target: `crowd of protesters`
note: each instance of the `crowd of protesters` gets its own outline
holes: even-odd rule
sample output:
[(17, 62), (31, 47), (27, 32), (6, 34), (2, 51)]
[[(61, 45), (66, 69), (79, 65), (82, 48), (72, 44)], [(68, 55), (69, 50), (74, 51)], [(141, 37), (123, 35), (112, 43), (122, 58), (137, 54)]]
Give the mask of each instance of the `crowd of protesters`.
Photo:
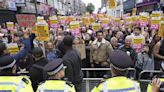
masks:
[[(109, 64), (110, 60), (109, 55), (114, 50), (121, 50), (127, 53), (131, 57), (133, 65), (131, 67), (136, 69), (138, 74), (143, 70), (158, 70), (162, 69), (162, 67), (164, 60), (164, 39), (157, 35), (159, 31), (150, 29), (149, 25), (144, 27), (140, 27), (137, 23), (131, 26), (124, 24), (118, 25), (110, 24), (105, 28), (101, 27), (98, 31), (95, 32), (92, 27), (92, 25), (87, 26), (82, 24), (80, 30), (81, 34), (77, 36), (71, 35), (71, 30), (64, 25), (60, 25), (60, 27), (55, 29), (51, 28), (49, 32), (50, 34), (50, 41), (44, 43), (40, 42), (36, 39), (37, 35), (34, 33), (33, 28), (28, 28), (20, 27), (17, 23), (12, 31), (7, 29), (5, 25), (1, 25), (0, 30), (0, 58), (4, 56), (9, 55), (13, 57), (16, 61), (16, 72), (23, 71), (29, 71), (29, 75), (31, 80), (34, 91), (36, 91), (39, 83), (43, 81), (46, 73), (40, 68), (44, 66), (49, 62), (53, 62), (56, 58), (63, 58), (64, 63), (67, 67), (66, 72), (66, 78), (74, 84), (77, 91), (81, 90), (83, 74), (80, 68), (110, 68)], [(6, 45), (11, 43), (17, 43), (19, 50), (16, 54), (10, 54)], [(81, 54), (83, 53), (78, 52), (78, 49), (74, 50), (74, 46), (79, 45), (77, 44), (84, 45), (85, 53), (85, 58), (81, 59)], [(134, 38), (142, 39), (142, 42), (138, 44), (134, 44)], [(98, 78), (100, 74), (104, 75), (104, 72), (99, 72), (94, 75)]]

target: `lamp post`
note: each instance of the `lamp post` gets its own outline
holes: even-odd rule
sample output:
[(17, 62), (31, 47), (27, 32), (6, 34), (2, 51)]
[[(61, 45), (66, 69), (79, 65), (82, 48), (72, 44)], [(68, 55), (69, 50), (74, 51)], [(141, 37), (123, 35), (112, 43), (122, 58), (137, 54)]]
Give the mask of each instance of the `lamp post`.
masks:
[(37, 4), (37, 0), (34, 0), (35, 8), (36, 14), (36, 18), (38, 15)]

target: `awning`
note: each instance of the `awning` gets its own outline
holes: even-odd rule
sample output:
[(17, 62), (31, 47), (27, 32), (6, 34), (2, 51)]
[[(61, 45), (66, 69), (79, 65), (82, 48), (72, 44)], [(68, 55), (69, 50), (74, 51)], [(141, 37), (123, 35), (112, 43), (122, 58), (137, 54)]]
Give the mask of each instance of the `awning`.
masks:
[(145, 2), (137, 4), (136, 7), (146, 6), (158, 3), (158, 1), (148, 1), (150, 2)]

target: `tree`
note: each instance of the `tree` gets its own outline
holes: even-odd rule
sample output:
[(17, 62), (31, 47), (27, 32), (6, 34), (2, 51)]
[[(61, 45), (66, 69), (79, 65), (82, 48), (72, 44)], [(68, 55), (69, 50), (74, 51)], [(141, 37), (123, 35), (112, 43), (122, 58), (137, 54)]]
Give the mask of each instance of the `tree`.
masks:
[(88, 11), (91, 15), (94, 11), (95, 9), (95, 7), (92, 3), (88, 3), (87, 8), (86, 6), (87, 13)]

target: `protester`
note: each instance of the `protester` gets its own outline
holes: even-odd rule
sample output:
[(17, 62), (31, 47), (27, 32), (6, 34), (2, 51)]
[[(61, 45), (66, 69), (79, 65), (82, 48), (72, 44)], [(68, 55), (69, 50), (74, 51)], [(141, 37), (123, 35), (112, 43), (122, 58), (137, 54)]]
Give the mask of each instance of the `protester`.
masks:
[(154, 47), (153, 52), (153, 53), (155, 57), (155, 63), (154, 61), (155, 65), (155, 70), (160, 70), (161, 63), (164, 62), (164, 40), (159, 41)]
[(96, 68), (109, 67), (109, 64), (106, 62), (109, 60), (109, 56), (108, 56), (113, 49), (110, 43), (103, 38), (103, 32), (101, 31), (97, 31), (96, 33), (96, 37), (97, 37), (95, 41), (94, 40), (90, 48), (90, 58), (91, 66)]
[(118, 46), (118, 41), (116, 37), (112, 37), (110, 43), (111, 41), (111, 44), (114, 50), (118, 49), (119, 45)]
[(65, 37), (64, 37), (63, 41), (64, 51), (63, 62), (65, 66), (67, 66), (65, 73), (65, 77), (69, 79), (68, 80), (72, 82), (73, 84), (74, 85), (75, 85), (76, 92), (81, 92), (82, 85), (83, 75), (81, 68), (82, 66), (82, 62), (80, 57), (80, 53), (78, 52), (74, 49), (73, 50), (72, 44), (73, 46), (73, 37), (71, 36), (67, 36)]
[(58, 55), (57, 48), (55, 51), (55, 47), (54, 47), (52, 42), (48, 42), (47, 44), (47, 48), (46, 51), (47, 49), (46, 53), (48, 61), (52, 61), (58, 58), (58, 57), (57, 53)]
[(132, 42), (132, 40), (131, 36), (127, 36), (125, 39), (125, 44), (119, 47), (119, 49), (125, 52), (131, 57), (133, 64), (132, 68), (133, 66), (134, 68), (134, 65), (137, 59), (137, 55), (135, 51), (131, 46)]

